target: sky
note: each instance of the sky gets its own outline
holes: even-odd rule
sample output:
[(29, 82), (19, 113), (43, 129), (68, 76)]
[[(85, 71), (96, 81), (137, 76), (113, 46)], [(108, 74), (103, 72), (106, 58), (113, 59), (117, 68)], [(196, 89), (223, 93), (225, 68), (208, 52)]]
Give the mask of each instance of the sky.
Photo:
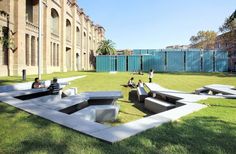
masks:
[(225, 18), (231, 15), (236, 8), (236, 0), (78, 0), (79, 6), (84, 9), (85, 13), (97, 24), (99, 24), (106, 29), (105, 38), (114, 41), (116, 49), (161, 49), (171, 45), (183, 45), (190, 44), (189, 40), (192, 35), (196, 35), (199, 30), (213, 30), (218, 32), (219, 27), (224, 23)]

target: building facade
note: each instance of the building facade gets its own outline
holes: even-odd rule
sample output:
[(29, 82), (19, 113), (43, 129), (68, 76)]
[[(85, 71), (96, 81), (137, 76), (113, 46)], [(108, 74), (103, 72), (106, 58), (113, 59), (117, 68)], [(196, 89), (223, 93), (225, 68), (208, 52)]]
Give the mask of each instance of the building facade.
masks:
[[(105, 29), (99, 25), (95, 25), (79, 6), (77, 5), (76, 0), (43, 0), (43, 12), (42, 21), (43, 23), (41, 63), (42, 63), (41, 69), (43, 73), (63, 72), (79, 70), (90, 70), (94, 69), (94, 58), (99, 42), (104, 39)], [(37, 74), (38, 64), (38, 16), (39, 3), (38, 0), (0, 0), (0, 34), (1, 38), (0, 49), (0, 76), (4, 76), (21, 75), (22, 70), (25, 69), (28, 74)]]

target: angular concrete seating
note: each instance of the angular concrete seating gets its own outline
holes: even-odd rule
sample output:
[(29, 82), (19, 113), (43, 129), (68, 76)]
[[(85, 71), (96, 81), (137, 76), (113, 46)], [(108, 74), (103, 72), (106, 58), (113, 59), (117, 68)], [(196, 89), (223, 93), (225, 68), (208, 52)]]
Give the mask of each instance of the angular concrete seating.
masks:
[(176, 105), (172, 104), (159, 100), (149, 97), (145, 99), (145, 108), (155, 113), (158, 113), (166, 111), (175, 107), (175, 106)]
[(61, 100), (61, 96), (59, 95), (49, 95), (41, 97), (37, 100), (43, 104), (46, 104), (44, 103), (49, 104), (53, 102), (59, 102)]
[(118, 106), (110, 105), (100, 105), (102, 106), (97, 106), (95, 107), (96, 113), (96, 122), (102, 122), (111, 121), (115, 121), (117, 118), (119, 110), (119, 107)]
[(205, 92), (209, 90), (203, 87), (201, 88), (199, 88), (195, 90), (195, 94), (200, 94)]
[(77, 94), (77, 88), (75, 87), (71, 87), (73, 88), (70, 88), (62, 92), (67, 96), (73, 96)]
[(112, 121), (116, 120), (117, 116), (118, 116), (119, 108), (118, 106), (110, 105), (93, 105), (86, 108), (76, 112), (70, 115), (73, 117), (77, 117), (86, 120), (97, 122), (103, 122)]
[(84, 120), (91, 121), (95, 122), (96, 120), (96, 110), (90, 108), (90, 107), (86, 107), (88, 108), (83, 109), (72, 114), (69, 116), (79, 118)]
[(137, 87), (137, 93), (139, 102), (144, 102), (145, 98), (147, 98), (148, 97), (148, 93), (145, 91), (144, 87)]

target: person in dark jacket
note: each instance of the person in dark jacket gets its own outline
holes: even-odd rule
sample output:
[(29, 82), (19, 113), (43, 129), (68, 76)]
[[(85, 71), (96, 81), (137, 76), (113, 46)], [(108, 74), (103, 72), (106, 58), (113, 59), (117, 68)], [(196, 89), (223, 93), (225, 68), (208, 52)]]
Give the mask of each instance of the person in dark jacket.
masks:
[(59, 83), (57, 82), (57, 78), (54, 78), (51, 84), (48, 88), (49, 92), (49, 94), (54, 95), (58, 95), (60, 90), (61, 90)]

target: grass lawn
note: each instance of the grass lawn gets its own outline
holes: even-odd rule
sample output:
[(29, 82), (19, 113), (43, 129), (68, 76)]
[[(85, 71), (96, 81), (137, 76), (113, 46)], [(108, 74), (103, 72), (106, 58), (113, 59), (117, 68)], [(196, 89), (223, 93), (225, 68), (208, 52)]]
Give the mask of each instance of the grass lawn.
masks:
[[(157, 128), (152, 129), (143, 133), (112, 145), (103, 142), (75, 131), (71, 130), (37, 117), (21, 111), (4, 103), (0, 103), (0, 153), (91, 153), (232, 153), (236, 153), (236, 100), (210, 99), (200, 102), (209, 105), (209, 107), (185, 117), (176, 122), (170, 123)], [(43, 80), (50, 79), (55, 76), (60, 77), (66, 77), (80, 75), (87, 75), (86, 78), (76, 80), (71, 83), (70, 87), (78, 87), (79, 92), (87, 91), (108, 90), (121, 90), (125, 97), (118, 102), (121, 107), (119, 118), (116, 124), (124, 123), (130, 121), (149, 115), (149, 112), (144, 110), (141, 104), (133, 102), (129, 94), (131, 89), (120, 86), (126, 83), (131, 76), (134, 76), (136, 82), (141, 78), (144, 82), (148, 81), (146, 74), (142, 76), (125, 73), (111, 74), (105, 73), (83, 72), (71, 72), (69, 73), (58, 73), (50, 75), (43, 75)], [(227, 74), (217, 73), (212, 74), (155, 74), (154, 81), (167, 88), (190, 92), (204, 85), (216, 83), (236, 85), (236, 76)], [(3, 85), (20, 81), (19, 77), (0, 78), (0, 85)], [(35, 76), (31, 76), (27, 79), (32, 80)]]

